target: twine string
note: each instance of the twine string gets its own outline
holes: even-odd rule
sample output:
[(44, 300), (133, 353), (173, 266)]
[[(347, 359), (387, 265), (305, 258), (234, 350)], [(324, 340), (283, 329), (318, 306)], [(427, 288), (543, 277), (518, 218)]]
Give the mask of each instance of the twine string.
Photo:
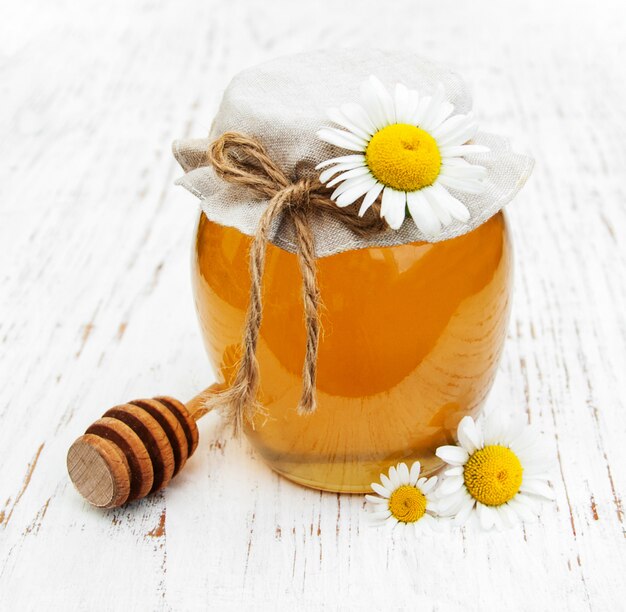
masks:
[(302, 278), (302, 290), (306, 340), (305, 356), (302, 373), (302, 386), (298, 409), (299, 414), (312, 414), (316, 409), (316, 378), (320, 328), (319, 313), (320, 295), (316, 271), (314, 234), (311, 226), (312, 216), (317, 210), (332, 215), (360, 236), (368, 236), (385, 229), (386, 225), (379, 215), (379, 204), (375, 203), (364, 217), (359, 217), (354, 211), (339, 207), (330, 200), (328, 190), (315, 178), (302, 178), (293, 183), (268, 155), (262, 145), (257, 140), (236, 132), (226, 132), (211, 145), (208, 151), (208, 162), (220, 178), (230, 183), (247, 187), (255, 195), (270, 200), (260, 219), (249, 253), (250, 292), (241, 345), (241, 357), (235, 377), (229, 388), (219, 393), (209, 393), (203, 399), (205, 411), (220, 408), (227, 421), (232, 424), (236, 435), (240, 434), (246, 421), (251, 421), (255, 414), (263, 409), (257, 398), (260, 379), (256, 352), (262, 317), (262, 285), (269, 232), (275, 220), (282, 211), (288, 214), (295, 231), (298, 260)]

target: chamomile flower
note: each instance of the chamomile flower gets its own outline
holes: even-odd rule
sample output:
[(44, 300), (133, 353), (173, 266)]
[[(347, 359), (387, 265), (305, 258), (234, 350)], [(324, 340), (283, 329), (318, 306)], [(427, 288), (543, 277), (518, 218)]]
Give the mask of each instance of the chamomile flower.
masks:
[(437, 490), (439, 507), (443, 515), (453, 516), (456, 523), (463, 523), (474, 513), (483, 529), (488, 530), (494, 527), (500, 529), (522, 521), (532, 521), (538, 516), (541, 499), (554, 499), (548, 483), (550, 463), (536, 433), (521, 418), (506, 422), (495, 413), (477, 422), (467, 415), (462, 419), (457, 430), (458, 446), (442, 446), (437, 449), (436, 455), (452, 467), (444, 472), (444, 478)]
[(377, 526), (386, 525), (399, 525), (417, 531), (424, 527), (435, 527), (436, 506), (433, 494), (437, 480), (436, 476), (428, 479), (420, 477), (421, 466), (419, 462), (414, 462), (410, 470), (404, 462), (389, 469), (388, 476), (380, 474), (381, 483), (371, 483), (372, 490), (378, 495), (366, 495), (367, 505), (373, 524)]
[(327, 160), (318, 165), (317, 169), (325, 168), (320, 174), (320, 181), (330, 187), (338, 185), (330, 197), (341, 207), (351, 205), (363, 196), (358, 215), (363, 215), (382, 193), (381, 214), (391, 228), (398, 229), (403, 224), (407, 207), (414, 222), (423, 233), (433, 237), (454, 220), (465, 222), (471, 217), (467, 207), (452, 192), (474, 194), (483, 192), (486, 168), (471, 164), (464, 159), (464, 155), (487, 152), (489, 148), (469, 143), (478, 130), (471, 115), (453, 114), (454, 106), (445, 99), (443, 86), (439, 85), (432, 96), (424, 96), (398, 83), (392, 96), (375, 76), (371, 76), (362, 86), (360, 103), (348, 103), (328, 111), (329, 119), (342, 128), (326, 127), (318, 131), (318, 137), (331, 144), (354, 153)]

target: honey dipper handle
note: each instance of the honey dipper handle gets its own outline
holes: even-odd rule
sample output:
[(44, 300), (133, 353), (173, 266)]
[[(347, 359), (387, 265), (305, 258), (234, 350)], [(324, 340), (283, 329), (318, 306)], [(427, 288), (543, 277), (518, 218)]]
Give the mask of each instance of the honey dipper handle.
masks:
[(211, 411), (204, 406), (204, 402), (208, 396), (217, 393), (223, 389), (223, 385), (219, 383), (215, 383), (210, 386), (187, 402), (186, 407), (188, 411), (195, 421), (197, 421)]
[(208, 396), (221, 390), (222, 385), (214, 384), (185, 404), (171, 397), (163, 396), (150, 399), (138, 399), (112, 408), (93, 424), (70, 447), (67, 457), (67, 467), (70, 478), (78, 491), (93, 506), (109, 508), (118, 507), (128, 502), (142, 498), (165, 487), (186, 463), (198, 446), (199, 434), (196, 422), (209, 411), (204, 405), (204, 401)]

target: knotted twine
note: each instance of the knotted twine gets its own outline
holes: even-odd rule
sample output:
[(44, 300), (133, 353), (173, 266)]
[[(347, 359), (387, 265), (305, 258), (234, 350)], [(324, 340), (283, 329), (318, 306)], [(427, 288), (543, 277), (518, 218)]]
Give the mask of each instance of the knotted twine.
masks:
[(267, 154), (260, 141), (236, 132), (226, 132), (211, 144), (207, 153), (207, 160), (219, 178), (230, 183), (244, 186), (260, 198), (269, 200), (266, 208), (261, 217), (249, 251), (250, 292), (241, 345), (241, 357), (235, 377), (229, 388), (217, 394), (206, 394), (203, 413), (218, 407), (226, 419), (233, 427), (236, 435), (240, 434), (246, 420), (250, 421), (262, 407), (257, 398), (260, 377), (256, 351), (262, 318), (262, 285), (269, 231), (275, 219), (284, 211), (295, 228), (297, 256), (302, 277), (302, 291), (306, 339), (305, 357), (302, 372), (302, 386), (298, 409), (298, 414), (312, 414), (316, 409), (316, 376), (320, 326), (319, 315), (320, 294), (316, 273), (314, 234), (311, 225), (312, 215), (319, 213), (333, 215), (359, 236), (366, 237), (384, 230), (388, 226), (380, 217), (380, 203), (375, 203), (364, 217), (359, 217), (353, 207), (340, 209), (329, 197), (331, 192), (320, 183), (318, 178), (300, 178), (293, 183)]

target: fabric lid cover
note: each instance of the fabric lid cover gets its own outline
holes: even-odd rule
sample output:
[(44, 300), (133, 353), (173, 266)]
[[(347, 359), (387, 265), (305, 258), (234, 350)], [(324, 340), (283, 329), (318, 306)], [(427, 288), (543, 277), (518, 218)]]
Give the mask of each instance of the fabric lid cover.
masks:
[[(398, 81), (423, 95), (431, 93), (439, 83), (443, 86), (446, 99), (455, 106), (453, 114), (465, 114), (471, 110), (472, 100), (462, 79), (448, 69), (407, 52), (389, 52), (366, 49), (347, 49), (309, 53), (279, 58), (245, 70), (234, 77), (226, 89), (208, 138), (178, 140), (173, 143), (173, 153), (186, 174), (176, 182), (200, 198), (202, 208), (208, 219), (252, 236), (267, 202), (256, 198), (248, 189), (219, 179), (207, 163), (206, 152), (211, 142), (225, 132), (234, 131), (258, 139), (269, 155), (293, 181), (318, 174), (315, 167), (318, 163), (350, 152), (324, 142), (315, 133), (322, 127), (332, 125), (326, 114), (328, 108), (359, 100), (360, 85), (371, 75), (376, 76), (391, 92)], [(490, 152), (465, 156), (468, 162), (487, 167), (486, 190), (478, 196), (450, 191), (469, 208), (471, 216), (467, 224), (455, 220), (434, 238), (424, 235), (408, 217), (399, 230), (388, 229), (371, 237), (359, 237), (331, 215), (316, 213), (312, 221), (318, 258), (353, 249), (375, 246), (386, 246), (419, 241), (435, 242), (456, 237), (473, 230), (495, 214), (516, 195), (530, 174), (533, 164), (532, 158), (512, 152), (505, 138), (480, 132), (471, 142), (489, 147)], [(293, 229), (281, 216), (274, 222), (269, 238), (272, 243), (290, 252), (296, 251)]]

